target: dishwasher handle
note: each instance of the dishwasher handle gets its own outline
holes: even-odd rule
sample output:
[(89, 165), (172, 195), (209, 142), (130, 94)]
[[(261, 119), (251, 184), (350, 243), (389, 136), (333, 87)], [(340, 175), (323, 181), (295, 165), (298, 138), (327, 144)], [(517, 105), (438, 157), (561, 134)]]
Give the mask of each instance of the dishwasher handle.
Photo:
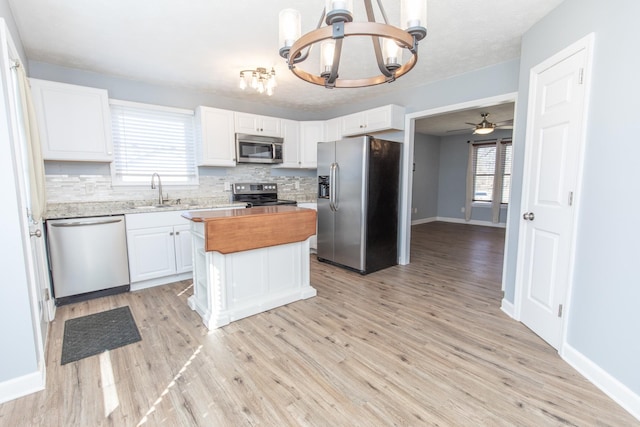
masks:
[(84, 226), (101, 225), (121, 222), (123, 218), (118, 218), (116, 219), (110, 219), (95, 221), (83, 221), (67, 222), (51, 223), (50, 225), (54, 227), (75, 227)]

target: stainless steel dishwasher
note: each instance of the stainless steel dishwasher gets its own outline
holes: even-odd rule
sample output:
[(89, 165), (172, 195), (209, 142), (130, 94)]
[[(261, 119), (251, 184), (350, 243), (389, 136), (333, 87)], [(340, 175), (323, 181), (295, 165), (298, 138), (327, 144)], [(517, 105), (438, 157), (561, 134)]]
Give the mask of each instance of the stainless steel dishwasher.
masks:
[(47, 239), (51, 274), (56, 304), (60, 305), (127, 291), (130, 287), (125, 224), (124, 215), (52, 220), (47, 220)]

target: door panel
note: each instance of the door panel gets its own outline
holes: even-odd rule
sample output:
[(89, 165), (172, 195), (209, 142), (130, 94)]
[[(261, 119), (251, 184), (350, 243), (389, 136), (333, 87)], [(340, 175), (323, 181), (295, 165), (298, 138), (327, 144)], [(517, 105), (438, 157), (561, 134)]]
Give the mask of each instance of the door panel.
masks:
[(364, 183), (363, 177), (365, 137), (340, 141), (336, 143), (336, 161), (338, 165), (337, 200), (337, 211), (335, 215), (335, 243), (334, 247), (335, 261), (343, 265), (360, 270), (364, 270), (364, 219), (363, 215)]
[[(317, 240), (317, 256), (324, 259), (332, 261), (334, 260), (333, 246), (334, 242), (334, 214), (330, 207), (329, 199), (317, 197), (317, 223), (318, 227)], [(317, 159), (318, 163), (317, 176), (330, 176), (330, 165), (335, 161), (335, 142), (323, 142), (318, 144), (317, 149)]]
[(526, 166), (522, 202), (523, 215), (519, 251), (523, 254), (518, 263), (520, 295), (520, 320), (555, 348), (561, 346), (564, 320), (560, 316), (561, 306), (565, 305), (571, 274), (571, 256), (573, 252), (575, 211), (573, 196), (578, 186), (579, 178), (578, 174), (581, 153), (585, 90), (582, 78), (587, 59), (587, 50), (583, 47), (566, 54), (547, 66), (539, 66), (540, 71), (532, 73), (525, 159)]

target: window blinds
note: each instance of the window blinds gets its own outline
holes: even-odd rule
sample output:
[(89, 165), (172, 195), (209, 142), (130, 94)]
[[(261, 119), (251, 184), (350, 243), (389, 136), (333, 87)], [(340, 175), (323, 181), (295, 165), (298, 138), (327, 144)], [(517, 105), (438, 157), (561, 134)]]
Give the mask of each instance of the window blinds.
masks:
[(111, 103), (112, 131), (114, 150), (114, 180), (121, 184), (140, 184), (150, 182), (152, 173), (158, 173), (162, 178), (163, 184), (197, 184), (197, 168), (195, 160), (194, 125), (193, 111), (164, 108), (121, 102)]

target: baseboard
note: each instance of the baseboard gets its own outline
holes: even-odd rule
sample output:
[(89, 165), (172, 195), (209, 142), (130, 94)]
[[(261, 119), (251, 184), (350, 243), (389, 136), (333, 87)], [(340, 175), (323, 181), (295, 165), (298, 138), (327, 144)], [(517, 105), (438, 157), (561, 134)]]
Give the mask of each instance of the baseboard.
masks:
[(514, 304), (507, 300), (503, 298), (501, 304), (501, 310), (509, 316), (514, 319), (515, 319), (515, 308)]
[(640, 420), (640, 396), (636, 394), (626, 386), (584, 355), (570, 345), (565, 343), (562, 348), (561, 357), (582, 375), (637, 419)]
[(0, 404), (40, 391), (45, 389), (46, 379), (44, 368), (42, 366), (41, 370), (16, 378), (0, 383)]
[(184, 273), (147, 280), (139, 282), (133, 283), (130, 286), (130, 291), (137, 291), (157, 286), (173, 283), (178, 281), (192, 279), (193, 275), (191, 271), (186, 273)]
[(431, 217), (429, 218), (425, 218), (413, 220), (411, 221), (411, 225), (415, 225), (433, 222), (438, 220), (437, 219), (436, 217)]
[(493, 223), (489, 221), (484, 221), (474, 220), (466, 221), (465, 219), (461, 218), (440, 217), (436, 217), (436, 221), (465, 224), (491, 227), (502, 228), (506, 228), (506, 223)]

